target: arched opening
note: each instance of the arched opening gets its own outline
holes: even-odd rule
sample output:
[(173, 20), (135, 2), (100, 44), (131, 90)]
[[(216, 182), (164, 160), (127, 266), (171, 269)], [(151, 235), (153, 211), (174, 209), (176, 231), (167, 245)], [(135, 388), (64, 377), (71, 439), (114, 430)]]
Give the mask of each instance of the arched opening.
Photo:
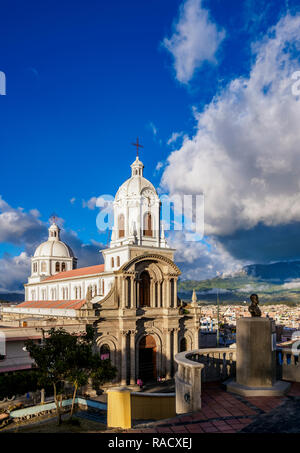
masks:
[(103, 360), (108, 360), (106, 359), (110, 360), (110, 349), (108, 345), (107, 344), (103, 344), (100, 348), (100, 359)]
[(180, 352), (183, 352), (187, 350), (187, 343), (186, 338), (183, 337), (180, 341)]
[(152, 227), (152, 218), (151, 213), (148, 212), (144, 214), (144, 219), (143, 226), (144, 224), (143, 235), (146, 236), (151, 237), (153, 236)]
[(117, 265), (119, 268), (120, 264), (120, 258), (121, 257), (117, 256)]
[(125, 233), (125, 222), (124, 215), (122, 214), (120, 214), (118, 218), (118, 226), (119, 238), (120, 238), (124, 237)]
[(42, 273), (46, 272), (46, 262), (43, 261), (41, 264), (41, 272), (44, 272)]
[(140, 279), (140, 285), (139, 287), (140, 289), (139, 293), (140, 307), (150, 307), (150, 277), (148, 272), (144, 270), (141, 274)]
[(111, 261), (111, 267), (114, 268), (114, 259), (112, 256)]
[(138, 376), (143, 382), (143, 383), (152, 381), (156, 379), (156, 344), (155, 340), (151, 335), (147, 335), (142, 338), (139, 344), (139, 371)]
[(66, 264), (64, 261), (61, 266), (61, 270), (64, 271), (66, 271)]
[(55, 266), (55, 270), (56, 272), (60, 272), (60, 263), (58, 262), (56, 262)]

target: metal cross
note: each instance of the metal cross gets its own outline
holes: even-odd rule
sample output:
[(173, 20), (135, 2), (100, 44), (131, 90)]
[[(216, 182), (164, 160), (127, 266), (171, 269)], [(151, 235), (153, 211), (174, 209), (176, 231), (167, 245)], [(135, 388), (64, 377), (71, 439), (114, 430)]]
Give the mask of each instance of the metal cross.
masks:
[(139, 148), (144, 148), (143, 145), (142, 146), (139, 142), (139, 138), (137, 137), (136, 143), (132, 143), (132, 145), (136, 147), (137, 151), (137, 158), (138, 156)]

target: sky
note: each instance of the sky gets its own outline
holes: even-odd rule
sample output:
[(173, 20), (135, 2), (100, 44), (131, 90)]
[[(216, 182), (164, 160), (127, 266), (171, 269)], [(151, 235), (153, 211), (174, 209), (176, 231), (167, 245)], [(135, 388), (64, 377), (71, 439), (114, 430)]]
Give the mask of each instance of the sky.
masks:
[(100, 250), (108, 245), (109, 234), (98, 231), (96, 222), (101, 196), (107, 194), (114, 196), (118, 188), (130, 175), (130, 165), (135, 158), (133, 143), (138, 135), (143, 146), (139, 156), (145, 165), (144, 174), (163, 195), (205, 194), (205, 235), (202, 241), (188, 242), (181, 231), (167, 232), (169, 244), (177, 249), (175, 257), (184, 278), (201, 279), (213, 277), (218, 273), (232, 273), (249, 263), (261, 263), (300, 259), (300, 126), (300, 97), (292, 77), (300, 68), (300, 3), (295, 0), (164, 0), (138, 1), (132, 0), (40, 1), (2, 0), (0, 20), (0, 69), (6, 77), (6, 95), (0, 95), (0, 148), (1, 152), (0, 207), (0, 291), (21, 291), (30, 271), (30, 257), (39, 243), (46, 239), (50, 215), (55, 212), (63, 229), (62, 237), (74, 250), (81, 266), (100, 263)]

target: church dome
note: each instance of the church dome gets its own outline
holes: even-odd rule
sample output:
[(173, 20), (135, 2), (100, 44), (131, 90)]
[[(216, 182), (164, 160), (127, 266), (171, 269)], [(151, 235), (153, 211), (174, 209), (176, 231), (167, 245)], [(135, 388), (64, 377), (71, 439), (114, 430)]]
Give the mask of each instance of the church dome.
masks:
[(46, 241), (39, 245), (36, 250), (34, 254), (34, 257), (68, 257), (66, 258), (74, 257), (74, 254), (70, 247), (63, 242), (61, 241)]
[(54, 257), (73, 258), (74, 254), (71, 248), (66, 244), (60, 240), (60, 229), (54, 222), (49, 229), (49, 236), (48, 240), (39, 245), (34, 253), (34, 257)]
[(153, 196), (157, 196), (156, 190), (153, 185), (150, 181), (143, 177), (143, 170), (144, 166), (137, 156), (136, 159), (131, 166), (132, 172), (132, 176), (123, 183), (119, 188), (117, 192), (115, 197), (115, 201), (119, 201), (121, 199), (125, 198), (138, 196), (145, 192), (146, 196), (148, 191)]

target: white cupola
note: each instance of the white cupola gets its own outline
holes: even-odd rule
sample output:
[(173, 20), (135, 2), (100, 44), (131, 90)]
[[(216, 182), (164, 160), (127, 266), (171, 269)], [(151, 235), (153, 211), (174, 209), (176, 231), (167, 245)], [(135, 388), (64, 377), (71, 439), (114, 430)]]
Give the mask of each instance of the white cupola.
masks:
[(160, 201), (155, 188), (143, 175), (144, 166), (137, 155), (135, 160), (131, 165), (131, 177), (124, 182), (117, 191), (114, 202), (114, 223), (111, 240), (110, 247), (116, 247), (130, 244), (148, 247), (167, 247), (165, 237), (161, 238), (160, 215)]
[(48, 277), (57, 273), (75, 269), (77, 265), (77, 259), (69, 246), (60, 239), (60, 229), (54, 220), (48, 230), (49, 233), (48, 240), (39, 245), (36, 250), (33, 257), (31, 259), (31, 275), (29, 278), (29, 283), (37, 282), (42, 280), (46, 277)]

